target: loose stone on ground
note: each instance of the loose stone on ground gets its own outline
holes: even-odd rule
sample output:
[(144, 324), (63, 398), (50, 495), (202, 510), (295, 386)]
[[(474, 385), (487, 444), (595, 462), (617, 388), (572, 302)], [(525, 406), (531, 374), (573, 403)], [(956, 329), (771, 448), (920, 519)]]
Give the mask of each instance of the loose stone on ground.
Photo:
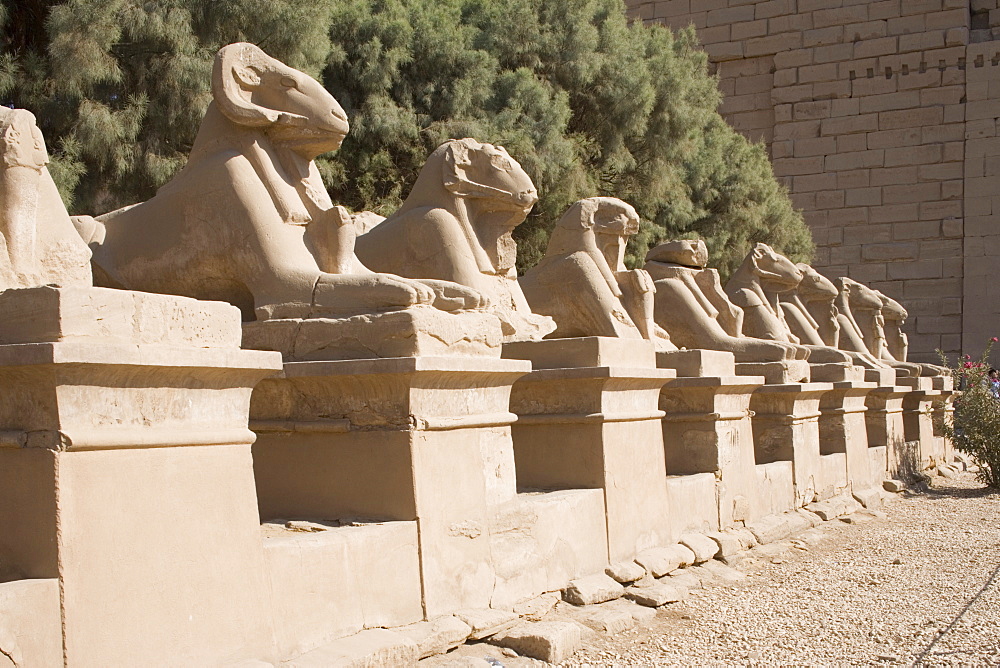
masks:
[[(906, 492), (888, 501), (884, 512), (860, 511), (847, 516), (852, 522), (831, 521), (776, 543), (788, 552), (784, 558), (746, 560), (746, 578), (690, 592), (684, 600), (657, 609), (653, 622), (613, 636), (593, 636), (563, 667), (698, 665), (857, 665), (992, 666), (1000, 664), (1000, 494), (986, 492), (969, 472), (952, 479), (937, 477), (925, 493)], [(737, 574), (716, 559), (680, 573), (724, 569)]]

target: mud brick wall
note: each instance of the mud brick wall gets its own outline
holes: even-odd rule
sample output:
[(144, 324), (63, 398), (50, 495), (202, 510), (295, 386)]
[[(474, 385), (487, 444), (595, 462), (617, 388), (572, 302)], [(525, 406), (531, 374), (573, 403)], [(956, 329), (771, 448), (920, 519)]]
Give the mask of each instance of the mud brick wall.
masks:
[(629, 12), (634, 18), (678, 28), (694, 24), (716, 70), (725, 99), (720, 111), (736, 129), (768, 146), (777, 176), (788, 186), (796, 206), (802, 209), (817, 244), (816, 267), (828, 276), (846, 275), (875, 287), (904, 303), (911, 315), (907, 324), (913, 361), (937, 361), (936, 349), (977, 354), (989, 336), (1000, 335), (1000, 281), (991, 274), (1000, 272), (1000, 137), (996, 131), (1000, 111), (1000, 40), (1000, 6), (996, 0), (629, 0)]

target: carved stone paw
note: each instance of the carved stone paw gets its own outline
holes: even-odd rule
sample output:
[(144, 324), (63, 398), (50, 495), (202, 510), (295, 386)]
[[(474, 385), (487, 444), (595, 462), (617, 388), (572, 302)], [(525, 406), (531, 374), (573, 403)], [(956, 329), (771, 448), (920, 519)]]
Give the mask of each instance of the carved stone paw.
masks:
[(490, 300), (486, 295), (472, 288), (454, 282), (428, 279), (420, 279), (420, 283), (433, 290), (435, 297), (433, 304), (436, 308), (447, 311), (470, 309), (481, 309), (490, 306)]

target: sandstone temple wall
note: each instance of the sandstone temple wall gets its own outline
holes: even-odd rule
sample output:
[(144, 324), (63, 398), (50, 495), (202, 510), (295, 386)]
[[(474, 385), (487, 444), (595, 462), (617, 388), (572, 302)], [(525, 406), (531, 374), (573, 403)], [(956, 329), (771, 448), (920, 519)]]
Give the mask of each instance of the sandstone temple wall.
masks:
[(908, 326), (912, 360), (935, 362), (935, 349), (978, 354), (989, 337), (1000, 332), (1000, 283), (991, 280), (991, 267), (1000, 253), (996, 200), (1000, 184), (1000, 140), (996, 135), (1000, 113), (1000, 56), (1000, 11), (996, 0), (628, 0), (631, 16), (679, 28), (693, 23), (712, 61), (725, 99), (720, 110), (730, 123), (750, 138), (766, 142), (778, 177), (788, 186), (796, 206), (803, 210), (818, 247), (814, 265), (828, 277), (847, 275), (906, 303), (911, 315)]

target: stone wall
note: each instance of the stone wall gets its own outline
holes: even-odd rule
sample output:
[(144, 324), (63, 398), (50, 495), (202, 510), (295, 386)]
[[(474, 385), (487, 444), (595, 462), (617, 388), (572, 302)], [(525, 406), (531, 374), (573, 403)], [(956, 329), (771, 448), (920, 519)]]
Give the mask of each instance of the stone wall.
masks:
[(911, 360), (936, 361), (935, 349), (978, 354), (989, 337), (1000, 332), (1000, 287), (988, 277), (990, 263), (1000, 250), (994, 230), (994, 193), (1000, 191), (1000, 142), (996, 132), (1000, 95), (1000, 42), (992, 41), (1000, 19), (997, 0), (662, 0), (629, 0), (630, 13), (637, 18), (678, 28), (693, 23), (709, 54), (725, 97), (721, 111), (733, 126), (751, 138), (767, 143), (777, 176), (788, 186), (796, 206), (803, 210), (818, 247), (814, 265), (827, 276), (848, 275), (901, 301), (912, 315), (907, 323)]

